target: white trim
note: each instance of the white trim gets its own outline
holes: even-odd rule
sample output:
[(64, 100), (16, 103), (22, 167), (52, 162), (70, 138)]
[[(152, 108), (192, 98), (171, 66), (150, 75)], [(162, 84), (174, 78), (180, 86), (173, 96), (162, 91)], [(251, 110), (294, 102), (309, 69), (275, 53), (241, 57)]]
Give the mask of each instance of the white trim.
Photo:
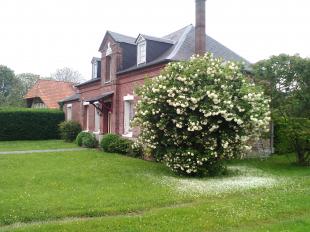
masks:
[(140, 34), (137, 39), (136, 42), (137, 44), (141, 42), (144, 42), (145, 40), (145, 38)]
[(124, 137), (131, 138), (133, 137), (133, 133), (131, 132), (129, 132), (126, 134), (121, 135)]
[(96, 105), (99, 105), (99, 101), (97, 101), (93, 103)]
[(72, 108), (72, 104), (67, 104), (66, 107), (68, 108)]
[(83, 101), (83, 106), (87, 106), (91, 104), (90, 103), (86, 101), (84, 103)]
[(134, 100), (134, 96), (129, 94), (128, 94), (122, 98), (124, 99), (122, 100), (126, 101), (130, 101)]
[[(138, 44), (137, 45), (137, 65), (146, 63), (147, 48), (147, 44), (146, 40), (140, 40)], [(144, 54), (143, 60), (141, 57), (141, 48), (144, 47), (144, 52), (143, 56)]]
[(107, 45), (108, 47), (107, 46), (106, 56), (108, 56), (112, 54), (111, 44), (109, 41)]

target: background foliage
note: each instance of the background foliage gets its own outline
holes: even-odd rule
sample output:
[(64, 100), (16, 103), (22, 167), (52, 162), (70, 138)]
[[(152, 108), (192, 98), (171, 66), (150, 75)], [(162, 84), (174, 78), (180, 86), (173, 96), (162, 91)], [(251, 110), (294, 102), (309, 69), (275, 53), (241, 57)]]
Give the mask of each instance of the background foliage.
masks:
[(265, 93), (271, 97), (271, 108), (274, 116), (305, 117), (310, 118), (310, 58), (303, 58), (298, 55), (291, 56), (284, 54), (277, 56), (272, 56), (271, 58), (257, 62), (254, 66), (253, 69), (256, 81), (264, 87)]

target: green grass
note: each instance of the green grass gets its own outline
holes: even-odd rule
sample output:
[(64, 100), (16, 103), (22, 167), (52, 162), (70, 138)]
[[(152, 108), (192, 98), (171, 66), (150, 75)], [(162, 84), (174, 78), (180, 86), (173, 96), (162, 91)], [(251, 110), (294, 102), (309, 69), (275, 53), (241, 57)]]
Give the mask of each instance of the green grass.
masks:
[[(54, 153), (42, 155), (36, 154), (21, 156), (4, 155), (0, 157), (0, 231), (142, 231), (245, 231), (310, 231), (310, 169), (296, 166), (285, 156), (277, 156), (264, 161), (255, 160), (235, 161), (229, 164), (253, 168), (260, 171), (262, 176), (270, 176), (279, 180), (279, 184), (269, 187), (264, 187), (249, 189), (235, 189), (231, 191), (202, 194), (189, 193), (181, 194), (174, 186), (163, 184), (164, 179), (182, 180), (175, 176), (163, 165), (112, 154), (107, 154), (93, 150), (87, 150), (78, 152)], [(206, 178), (205, 182), (212, 181)]]
[(43, 140), (41, 141), (0, 141), (0, 152), (7, 151), (11, 151), (30, 150), (34, 150), (49, 149), (68, 148), (76, 148), (77, 146), (76, 144), (72, 143), (68, 143), (61, 140)]

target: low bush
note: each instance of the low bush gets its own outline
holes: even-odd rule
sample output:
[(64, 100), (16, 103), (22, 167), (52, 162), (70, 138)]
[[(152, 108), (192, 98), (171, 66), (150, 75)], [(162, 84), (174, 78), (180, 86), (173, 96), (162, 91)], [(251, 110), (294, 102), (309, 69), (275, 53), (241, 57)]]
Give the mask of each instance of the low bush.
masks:
[(98, 143), (94, 135), (90, 133), (86, 133), (82, 138), (82, 146), (85, 147), (90, 148), (94, 148), (98, 146)]
[(39, 109), (17, 108), (0, 108), (0, 141), (21, 140), (38, 140), (59, 139), (58, 124), (64, 120), (64, 113), (59, 110)]
[(107, 152), (114, 152), (109, 150), (109, 146), (110, 144), (116, 142), (114, 141), (119, 140), (120, 136), (116, 134), (105, 134), (101, 140), (100, 142), (100, 146), (102, 149), (103, 150)]
[(64, 121), (59, 124), (59, 129), (60, 135), (62, 139), (68, 142), (71, 142), (75, 140), (77, 136), (81, 131), (82, 130), (81, 126), (78, 122), (72, 121)]
[(88, 136), (86, 135), (90, 133), (87, 132), (80, 132), (77, 136), (75, 141), (78, 146), (82, 146), (82, 141), (85, 136)]
[(103, 150), (107, 152), (124, 154), (129, 156), (136, 157), (142, 157), (142, 150), (141, 148), (136, 146), (132, 140), (127, 139), (115, 134), (105, 134), (100, 142), (100, 146)]

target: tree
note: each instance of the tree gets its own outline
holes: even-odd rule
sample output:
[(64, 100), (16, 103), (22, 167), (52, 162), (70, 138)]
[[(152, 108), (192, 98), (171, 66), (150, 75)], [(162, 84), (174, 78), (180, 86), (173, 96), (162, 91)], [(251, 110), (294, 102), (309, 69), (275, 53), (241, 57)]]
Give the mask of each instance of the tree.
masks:
[(264, 95), (261, 89), (257, 87), (246, 78), (242, 71), (241, 66), (233, 62), (225, 62), (221, 59), (212, 58), (211, 53), (201, 57), (193, 57), (190, 61), (171, 63), (166, 67), (160, 76), (146, 81), (145, 85), (137, 89), (137, 94), (140, 98), (137, 105), (136, 114), (133, 124), (141, 129), (138, 142), (152, 152), (158, 160), (163, 161), (175, 172), (187, 175), (214, 175), (224, 171), (223, 160), (239, 157), (251, 148), (251, 141), (258, 139), (263, 131), (268, 129), (270, 118), (269, 101)]
[(13, 107), (26, 107), (25, 102), (23, 98), (28, 91), (40, 77), (40, 76), (35, 74), (29, 73), (25, 73), (16, 75), (15, 76), (14, 71), (5, 66), (0, 66), (0, 106)]
[(77, 71), (71, 69), (67, 67), (65, 67), (61, 69), (57, 69), (56, 72), (51, 75), (51, 78), (56, 80), (59, 81), (71, 82), (77, 84), (81, 82), (83, 78), (81, 74)]
[(6, 66), (0, 65), (0, 97), (3, 98), (7, 97), (12, 89), (15, 76), (14, 71), (12, 70)]
[(16, 86), (18, 86), (19, 82), (15, 75), (13, 70), (12, 70), (6, 66), (0, 65), (0, 106), (19, 106), (19, 104), (13, 104), (11, 103), (15, 103), (16, 99), (19, 97), (15, 95)]
[(273, 56), (269, 59), (260, 61), (255, 64), (253, 68), (256, 81), (264, 86), (265, 92), (267, 94), (271, 97), (271, 107), (275, 115), (282, 116), (284, 115), (298, 117), (310, 117), (310, 59), (306, 58), (302, 58), (298, 55), (291, 56), (282, 54), (278, 56)]
[(20, 91), (23, 97), (28, 91), (29, 91), (40, 78), (40, 75), (35, 74), (31, 73), (23, 73), (16, 75), (17, 80), (18, 78), (21, 84)]

